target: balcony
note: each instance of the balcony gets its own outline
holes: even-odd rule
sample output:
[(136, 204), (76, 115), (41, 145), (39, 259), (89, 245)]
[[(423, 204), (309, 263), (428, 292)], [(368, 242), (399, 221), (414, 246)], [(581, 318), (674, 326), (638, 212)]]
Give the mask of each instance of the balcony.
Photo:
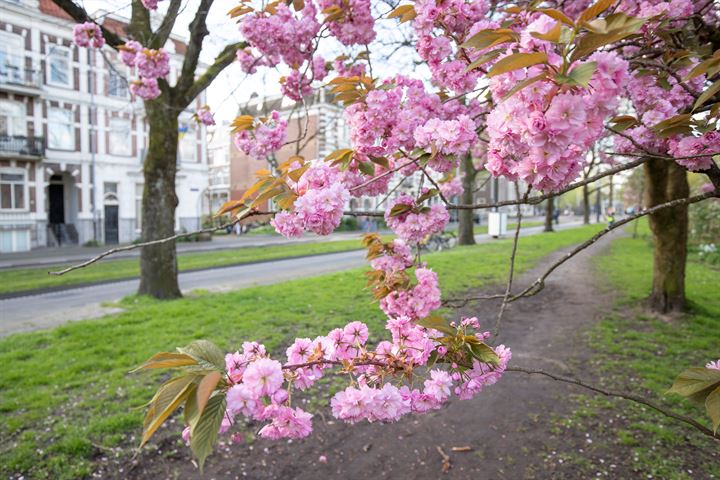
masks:
[(44, 138), (40, 137), (29, 138), (24, 136), (14, 136), (0, 135), (0, 157), (5, 158), (34, 159), (41, 159), (44, 155), (45, 151), (44, 142)]
[(40, 69), (32, 67), (30, 59), (20, 56), (7, 55), (0, 59), (0, 90), (10, 91), (32, 95), (39, 95), (42, 87), (42, 77)]

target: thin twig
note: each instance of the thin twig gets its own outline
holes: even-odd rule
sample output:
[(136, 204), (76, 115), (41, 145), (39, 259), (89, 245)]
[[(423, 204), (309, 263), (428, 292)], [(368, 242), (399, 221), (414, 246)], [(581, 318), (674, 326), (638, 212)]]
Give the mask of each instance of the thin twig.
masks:
[[(522, 221), (522, 209), (518, 207), (518, 212), (513, 244), (510, 260), (510, 264), (507, 283), (505, 293), (497, 317), (493, 335), (496, 337), (499, 333), (502, 318), (509, 302), (508, 301), (511, 295), (514, 273), (516, 256)], [(516, 199), (520, 197), (520, 191), (518, 182), (515, 182)], [(524, 197), (525, 199), (528, 197), (531, 190), (529, 185)]]
[[(48, 274), (59, 276), (86, 267), (95, 263), (104, 258), (114, 254), (133, 250), (147, 246), (157, 245), (173, 241), (178, 239), (185, 238), (200, 234), (209, 233), (233, 227), (239, 222), (250, 217), (276, 214), (276, 211), (250, 211), (245, 215), (232, 221), (222, 225), (174, 235), (169, 237), (110, 249), (84, 262), (66, 268), (62, 270), (48, 272)], [(363, 211), (346, 211), (342, 214), (356, 217), (360, 216), (383, 216), (383, 212)]]
[(645, 405), (670, 418), (675, 419), (690, 425), (704, 434), (716, 440), (720, 440), (720, 437), (716, 436), (711, 430), (690, 417), (676, 413), (638, 395), (622, 392), (618, 392), (604, 389), (600, 387), (594, 386), (577, 379), (566, 377), (536, 369), (528, 369), (520, 367), (507, 367), (505, 371), (512, 372), (520, 372), (531, 375), (542, 375), (557, 381), (576, 385), (606, 396), (620, 398)]
[(512, 302), (526, 296), (532, 296), (540, 292), (544, 287), (545, 279), (555, 270), (564, 263), (576, 255), (596, 242), (605, 235), (637, 219), (664, 209), (683, 205), (696, 203), (711, 198), (720, 196), (720, 188), (713, 191), (691, 197), (677, 199), (660, 204), (620, 220), (597, 233), (592, 237), (576, 247), (553, 264), (534, 282), (520, 293), (511, 297), (509, 301)]

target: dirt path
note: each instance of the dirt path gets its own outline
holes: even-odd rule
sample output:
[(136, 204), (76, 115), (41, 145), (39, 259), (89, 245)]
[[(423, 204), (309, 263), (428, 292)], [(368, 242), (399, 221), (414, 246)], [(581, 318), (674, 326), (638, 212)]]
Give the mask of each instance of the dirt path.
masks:
[[(286, 442), (256, 441), (251, 445), (237, 445), (209, 457), (205, 474), (201, 476), (189, 461), (189, 449), (175, 449), (174, 445), (165, 445), (164, 452), (144, 452), (124, 478), (291, 479), (317, 479), (340, 478), (348, 480), (372, 478), (413, 479), (504, 479), (549, 478), (550, 474), (543, 471), (541, 452), (545, 451), (547, 432), (533, 425), (543, 416), (571, 412), (572, 404), (567, 399), (573, 387), (519, 373), (507, 373), (501, 381), (469, 401), (453, 400), (449, 407), (424, 415), (409, 415), (396, 424), (384, 425), (363, 423), (351, 426), (316, 416), (314, 434), (304, 441)], [(514, 351), (512, 364), (516, 366), (535, 367), (567, 375), (590, 354), (581, 334), (612, 306), (612, 300), (592, 275), (591, 257), (609, 244), (613, 235), (608, 236), (559, 269), (548, 279), (546, 289), (537, 295), (512, 304), (507, 310), (498, 343), (504, 343)], [(464, 314), (478, 316), (484, 325), (493, 326), (498, 306), (485, 304)], [(516, 285), (525, 286), (564, 252), (556, 252), (527, 274), (520, 277)], [(437, 445), (451, 456), (452, 469), (443, 475)], [(454, 452), (452, 447), (471, 447), (471, 452)], [(327, 456), (327, 463), (318, 462), (321, 455)]]

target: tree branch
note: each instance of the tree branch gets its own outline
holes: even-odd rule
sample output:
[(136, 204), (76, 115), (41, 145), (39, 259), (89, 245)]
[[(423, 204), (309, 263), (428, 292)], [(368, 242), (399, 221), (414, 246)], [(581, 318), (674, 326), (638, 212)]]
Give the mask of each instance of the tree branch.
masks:
[(620, 398), (647, 406), (668, 417), (685, 423), (693, 427), (702, 433), (716, 440), (720, 440), (720, 437), (716, 436), (713, 431), (703, 425), (690, 417), (676, 413), (640, 396), (629, 393), (612, 391), (588, 384), (583, 381), (566, 377), (536, 369), (528, 369), (520, 367), (507, 367), (505, 371), (512, 372), (519, 372), (531, 375), (542, 375), (550, 378), (554, 380), (579, 386), (592, 391), (606, 396)]
[[(74, 19), (78, 23), (92, 22), (97, 24), (94, 19), (91, 18), (84, 8), (77, 5), (71, 0), (53, 0), (54, 3)], [(125, 40), (113, 32), (98, 24), (101, 30), (107, 44), (116, 50), (118, 46), (125, 44)]]
[(596, 242), (605, 235), (637, 219), (664, 209), (683, 205), (696, 203), (714, 197), (720, 197), (720, 188), (713, 191), (691, 197), (678, 199), (657, 205), (618, 221), (612, 225), (597, 233), (592, 237), (576, 247), (549, 267), (539, 278), (524, 290), (510, 299), (511, 302), (525, 296), (531, 296), (540, 292), (544, 287), (544, 281), (551, 273), (564, 263), (576, 255)]
[(616, 173), (634, 168), (648, 161), (650, 158), (641, 158), (615, 167), (578, 182), (569, 185), (563, 188), (558, 191), (536, 196), (521, 200), (513, 200), (501, 201), (493, 203), (482, 203), (462, 205), (448, 205), (449, 209), (461, 210), (466, 209), (485, 209), (503, 206), (520, 205), (526, 204), (531, 205), (538, 204), (550, 198), (558, 196), (580, 187)]
[[(189, 26), (190, 36), (179, 78), (175, 87), (178, 97), (187, 98), (186, 92), (190, 89), (194, 82), (196, 69), (199, 61), (199, 56), (201, 52), (204, 39), (209, 33), (206, 22), (213, 0), (201, 0), (194, 17)], [(189, 97), (188, 104), (195, 97)]]
[[(177, 102), (179, 107), (186, 108), (201, 92), (207, 88), (224, 69), (235, 61), (236, 55), (236, 51), (247, 46), (247, 42), (238, 42), (226, 46), (219, 55), (215, 59), (212, 65), (189, 86), (184, 92), (179, 90), (177, 94)], [(180, 80), (177, 84), (180, 85)]]
[(148, 47), (154, 49), (158, 49), (164, 46), (168, 39), (174, 27), (177, 16), (182, 4), (182, 0), (171, 0), (167, 11), (160, 25), (153, 35)]

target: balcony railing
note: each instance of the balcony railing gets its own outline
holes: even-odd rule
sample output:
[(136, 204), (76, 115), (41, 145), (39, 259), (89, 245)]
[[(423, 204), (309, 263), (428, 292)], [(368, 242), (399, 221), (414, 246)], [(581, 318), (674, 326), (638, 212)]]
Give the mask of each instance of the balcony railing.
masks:
[(23, 136), (14, 136), (0, 135), (0, 155), (5, 157), (10, 156), (35, 157), (41, 158), (45, 153), (44, 140), (42, 137), (34, 137), (30, 138)]
[(0, 65), (0, 86), (12, 86), (36, 89), (40, 89), (42, 85), (42, 81), (41, 70), (27, 66), (25, 58), (20, 56), (4, 56)]

